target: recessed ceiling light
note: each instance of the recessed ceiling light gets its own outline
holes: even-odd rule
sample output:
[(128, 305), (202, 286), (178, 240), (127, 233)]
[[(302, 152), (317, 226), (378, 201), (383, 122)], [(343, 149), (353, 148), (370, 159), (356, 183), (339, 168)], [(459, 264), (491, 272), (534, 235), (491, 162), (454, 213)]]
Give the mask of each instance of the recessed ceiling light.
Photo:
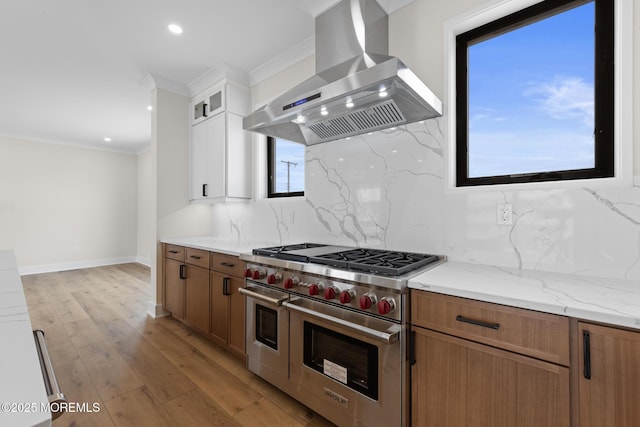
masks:
[(148, 105), (147, 108), (148, 111), (152, 111), (153, 109), (154, 108), (150, 105)]
[(175, 24), (169, 24), (168, 27), (169, 31), (173, 33), (174, 34), (182, 34), (183, 30), (179, 25)]
[(106, 142), (110, 142), (113, 140), (109, 137), (105, 137), (104, 140)]

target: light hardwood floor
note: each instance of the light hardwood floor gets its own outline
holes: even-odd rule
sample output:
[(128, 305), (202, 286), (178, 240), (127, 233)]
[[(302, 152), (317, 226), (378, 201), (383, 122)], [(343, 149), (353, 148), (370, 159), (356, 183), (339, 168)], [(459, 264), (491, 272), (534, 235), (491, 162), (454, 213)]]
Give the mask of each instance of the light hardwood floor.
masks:
[(145, 314), (150, 299), (149, 269), (136, 263), (27, 276), (22, 277), (33, 328), (45, 330), (47, 344), (61, 388), (69, 402), (92, 405), (97, 402), (100, 410), (96, 412), (67, 412), (53, 423), (53, 427), (70, 426), (189, 426), (332, 426), (327, 421), (247, 370), (243, 362), (172, 318), (152, 319)]

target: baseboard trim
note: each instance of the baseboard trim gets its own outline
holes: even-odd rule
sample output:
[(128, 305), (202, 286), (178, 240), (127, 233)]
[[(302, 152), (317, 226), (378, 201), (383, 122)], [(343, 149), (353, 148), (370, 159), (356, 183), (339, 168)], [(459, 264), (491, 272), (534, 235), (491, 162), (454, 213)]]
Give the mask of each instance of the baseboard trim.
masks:
[(146, 257), (137, 256), (136, 258), (136, 262), (140, 264), (144, 265), (148, 267), (151, 267), (151, 262), (150, 258)]
[(122, 257), (118, 258), (112, 258), (93, 260), (80, 261), (67, 263), (51, 264), (35, 266), (21, 267), (19, 269), (20, 275), (28, 275), (46, 273), (56, 272), (88, 268), (129, 263), (139, 263), (147, 265), (140, 261), (145, 259), (140, 257)]
[(164, 310), (162, 304), (157, 304), (153, 302), (149, 302), (149, 306), (147, 311), (147, 315), (153, 318), (165, 317), (170, 315), (170, 313)]

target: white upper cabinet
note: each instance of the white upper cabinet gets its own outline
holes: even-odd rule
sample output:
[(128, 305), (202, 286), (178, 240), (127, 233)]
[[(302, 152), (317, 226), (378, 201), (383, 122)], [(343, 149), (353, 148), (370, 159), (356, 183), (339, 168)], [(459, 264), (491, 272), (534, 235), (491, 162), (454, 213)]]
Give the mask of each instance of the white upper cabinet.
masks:
[(249, 90), (246, 86), (225, 80), (217, 83), (215, 85), (192, 98), (190, 118), (191, 116), (192, 125), (196, 124), (223, 112), (232, 112), (244, 116), (250, 113), (250, 95)]
[(248, 200), (251, 196), (251, 162), (250, 133), (242, 129), (242, 118), (249, 112), (250, 100), (248, 88), (228, 81), (225, 79), (198, 95), (192, 98), (191, 109), (192, 124), (190, 142), (191, 165), (190, 170), (190, 200), (195, 201), (218, 202)]

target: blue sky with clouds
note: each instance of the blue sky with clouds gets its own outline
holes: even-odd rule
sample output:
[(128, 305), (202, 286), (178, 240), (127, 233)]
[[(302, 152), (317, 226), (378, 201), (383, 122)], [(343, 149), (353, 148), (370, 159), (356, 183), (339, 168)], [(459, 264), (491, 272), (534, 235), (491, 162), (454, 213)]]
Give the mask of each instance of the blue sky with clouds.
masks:
[[(303, 144), (292, 142), (277, 138), (275, 162), (276, 170), (275, 176), (276, 182), (275, 192), (300, 191), (304, 191), (304, 187), (305, 147)], [(287, 163), (283, 162), (294, 162), (296, 165), (291, 164), (289, 170), (290, 190), (287, 189)]]
[(473, 177), (587, 168), (594, 166), (593, 141), (594, 117), (594, 3), (584, 5), (469, 47), (469, 176)]

